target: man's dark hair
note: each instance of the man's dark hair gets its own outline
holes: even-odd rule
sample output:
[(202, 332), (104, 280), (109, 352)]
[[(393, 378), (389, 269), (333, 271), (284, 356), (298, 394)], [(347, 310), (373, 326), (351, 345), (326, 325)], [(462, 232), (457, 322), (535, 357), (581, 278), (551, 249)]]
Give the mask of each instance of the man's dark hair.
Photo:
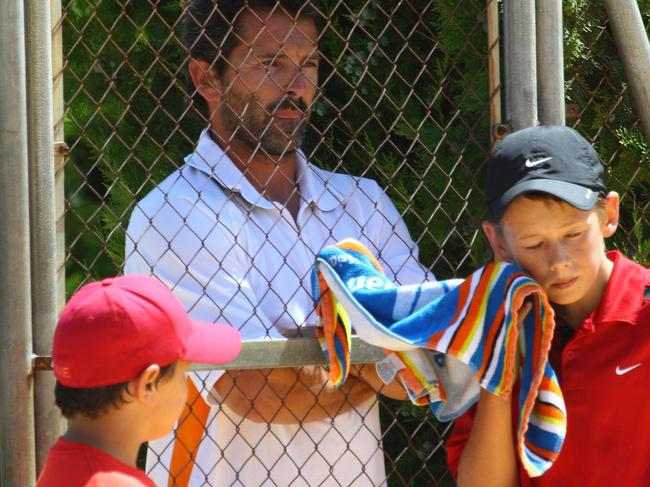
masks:
[[(319, 29), (322, 12), (318, 7), (318, 1), (280, 0), (187, 0), (181, 24), (181, 41), (190, 58), (202, 60), (213, 64), (218, 75), (222, 76), (228, 64), (227, 60), (232, 50), (239, 44), (240, 40), (238, 36), (241, 20), (246, 12), (284, 12), (293, 17), (308, 17), (314, 20), (315, 24)], [(207, 116), (207, 105), (201, 95), (197, 92), (190, 78), (188, 85), (193, 98), (193, 102)]]
[[(107, 386), (95, 388), (75, 388), (66, 386), (57, 381), (55, 385), (55, 403), (59, 408), (62, 414), (65, 418), (69, 419), (78, 414), (94, 419), (102, 415), (105, 411), (111, 407), (119, 408), (123, 404), (129, 402), (127, 397), (128, 393), (127, 388), (129, 381)], [(155, 381), (157, 386), (161, 381), (166, 379), (174, 373), (176, 362), (160, 368), (160, 373)]]

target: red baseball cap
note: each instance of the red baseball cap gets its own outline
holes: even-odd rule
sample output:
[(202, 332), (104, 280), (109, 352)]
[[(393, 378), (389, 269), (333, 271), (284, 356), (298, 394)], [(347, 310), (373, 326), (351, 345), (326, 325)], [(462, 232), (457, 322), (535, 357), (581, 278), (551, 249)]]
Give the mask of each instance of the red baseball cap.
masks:
[(180, 302), (164, 284), (151, 276), (139, 275), (127, 275), (90, 283), (79, 289), (66, 304), (56, 327), (53, 345), (53, 362), (56, 379), (65, 386), (79, 388), (95, 388), (132, 380), (151, 364), (166, 366), (180, 359), (198, 363), (217, 364), (225, 363), (237, 357), (241, 349), (241, 336), (237, 329), (227, 325), (192, 320)]

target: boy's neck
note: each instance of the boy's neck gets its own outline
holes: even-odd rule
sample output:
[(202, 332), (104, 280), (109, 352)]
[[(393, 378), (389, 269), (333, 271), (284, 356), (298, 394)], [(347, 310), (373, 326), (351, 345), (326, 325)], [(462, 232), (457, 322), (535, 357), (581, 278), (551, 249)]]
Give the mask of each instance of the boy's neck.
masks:
[(554, 304), (553, 306), (557, 314), (568, 324), (574, 329), (577, 329), (585, 320), (598, 306), (606, 288), (613, 269), (613, 262), (606, 257), (605, 253), (603, 253), (602, 260), (591, 288), (583, 298), (577, 302), (567, 305), (562, 305)]
[(81, 415), (77, 415), (69, 421), (68, 429), (63, 436), (65, 440), (92, 446), (110, 455), (129, 466), (136, 467), (137, 457), (140, 446), (145, 440), (139, 434), (139, 428), (117, 411), (111, 411), (97, 418), (93, 419)]

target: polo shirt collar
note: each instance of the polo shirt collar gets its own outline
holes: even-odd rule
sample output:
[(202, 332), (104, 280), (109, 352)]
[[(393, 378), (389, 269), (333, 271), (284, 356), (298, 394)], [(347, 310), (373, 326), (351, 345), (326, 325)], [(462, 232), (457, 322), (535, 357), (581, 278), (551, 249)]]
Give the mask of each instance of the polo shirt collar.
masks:
[(602, 297), (594, 315), (594, 324), (615, 323), (636, 324), (643, 306), (645, 285), (647, 285), (644, 269), (626, 258), (619, 251), (609, 251), (606, 256), (615, 264)]
[[(207, 128), (202, 131), (194, 152), (185, 158), (186, 164), (203, 172), (213, 179), (224, 188), (240, 194), (250, 205), (268, 209), (275, 207), (273, 203), (262, 196), (253, 186), (221, 148), (210, 136)], [(341, 205), (346, 199), (324, 179), (323, 172), (317, 170), (309, 164), (301, 150), (297, 152), (297, 179), (303, 201), (324, 211), (329, 211)]]
[(308, 163), (302, 151), (297, 151), (297, 177), (302, 199), (307, 202), (310, 206), (315, 206), (324, 211), (331, 211), (345, 203), (346, 198), (329, 182), (329, 177), (333, 177), (333, 173), (318, 170)]

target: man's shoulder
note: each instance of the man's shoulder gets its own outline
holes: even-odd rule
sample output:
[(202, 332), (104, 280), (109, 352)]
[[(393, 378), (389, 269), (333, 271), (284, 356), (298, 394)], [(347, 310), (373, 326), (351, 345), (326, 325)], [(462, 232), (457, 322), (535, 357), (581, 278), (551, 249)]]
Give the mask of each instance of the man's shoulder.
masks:
[(169, 201), (183, 199), (195, 199), (206, 194), (208, 189), (212, 192), (222, 192), (219, 184), (211, 184), (210, 177), (204, 173), (189, 165), (184, 164), (158, 183), (143, 197), (138, 202), (139, 207), (159, 206), (163, 203), (168, 203)]
[(172, 173), (159, 183), (138, 201), (130, 217), (131, 224), (141, 220), (143, 224), (153, 220), (182, 221), (192, 215), (204, 215), (210, 218), (215, 218), (217, 213), (224, 215), (231, 200), (228, 194), (207, 174), (189, 165), (185, 164)]
[(376, 181), (370, 178), (362, 176), (353, 175), (346, 173), (328, 170), (312, 163), (310, 166), (316, 175), (324, 181), (329, 181), (333, 184), (350, 185), (358, 185), (360, 184), (369, 186), (378, 185)]
[(359, 196), (364, 195), (369, 198), (375, 199), (384, 192), (380, 185), (373, 179), (361, 176), (357, 176), (344, 173), (331, 171), (323, 169), (313, 164), (310, 166), (315, 176), (327, 186), (333, 189), (340, 194), (346, 197), (350, 197), (358, 194)]

